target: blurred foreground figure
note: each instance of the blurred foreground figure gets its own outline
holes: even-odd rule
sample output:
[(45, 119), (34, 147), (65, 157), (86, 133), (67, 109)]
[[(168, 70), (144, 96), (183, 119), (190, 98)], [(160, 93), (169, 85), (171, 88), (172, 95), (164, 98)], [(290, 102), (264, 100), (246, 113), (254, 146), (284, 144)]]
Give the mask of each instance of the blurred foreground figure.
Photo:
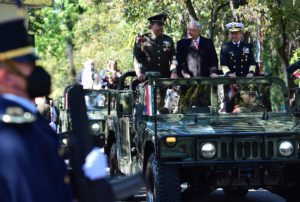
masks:
[(8, 19), (0, 22), (0, 166), (0, 201), (11, 202), (65, 202), (72, 201), (71, 190), (69, 185), (70, 179), (67, 173), (64, 162), (60, 155), (62, 155), (57, 137), (46, 121), (37, 113), (37, 109), (32, 100), (36, 97), (45, 96), (49, 94), (51, 81), (48, 73), (43, 68), (34, 66), (36, 57), (33, 52), (34, 48), (29, 45), (23, 17), (17, 17), (13, 19)]

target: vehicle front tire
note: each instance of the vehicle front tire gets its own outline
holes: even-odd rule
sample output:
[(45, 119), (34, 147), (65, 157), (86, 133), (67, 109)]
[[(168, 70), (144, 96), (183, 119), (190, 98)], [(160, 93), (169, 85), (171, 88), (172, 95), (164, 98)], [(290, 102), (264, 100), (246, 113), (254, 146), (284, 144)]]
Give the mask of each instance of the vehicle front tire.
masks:
[(181, 202), (181, 191), (179, 175), (178, 168), (174, 166), (163, 165), (155, 159), (154, 154), (151, 154), (148, 160), (145, 176), (147, 185), (147, 202)]

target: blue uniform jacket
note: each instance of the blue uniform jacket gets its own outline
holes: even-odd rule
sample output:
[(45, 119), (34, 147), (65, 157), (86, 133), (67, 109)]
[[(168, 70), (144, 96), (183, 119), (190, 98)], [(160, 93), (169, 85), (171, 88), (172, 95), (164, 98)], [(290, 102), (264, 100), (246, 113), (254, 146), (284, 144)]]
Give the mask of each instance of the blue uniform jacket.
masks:
[[(1, 119), (0, 124), (0, 202), (67, 202), (72, 201), (71, 190), (69, 183), (69, 179), (64, 161), (59, 155), (59, 142), (56, 135), (41, 116), (37, 115), (37, 120), (31, 123), (16, 124), (10, 123), (4, 123)], [(28, 111), (18, 104), (0, 97), (0, 115), (6, 113), (6, 109), (15, 106), (22, 108), (24, 111)]]
[(256, 67), (256, 65), (254, 57), (252, 50), (252, 45), (241, 41), (239, 47), (235, 46), (232, 42), (229, 42), (222, 44), (221, 48), (220, 57), (221, 68), (222, 68), (224, 74), (231, 73), (236, 73), (237, 76), (246, 76), (252, 70), (254, 74), (255, 73)]

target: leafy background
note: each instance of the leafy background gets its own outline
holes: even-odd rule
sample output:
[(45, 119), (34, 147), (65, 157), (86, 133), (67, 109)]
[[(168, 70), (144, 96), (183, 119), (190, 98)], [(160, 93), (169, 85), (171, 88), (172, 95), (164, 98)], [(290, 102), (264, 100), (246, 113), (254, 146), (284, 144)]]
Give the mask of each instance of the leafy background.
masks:
[(198, 19), (203, 26), (202, 35), (213, 39), (218, 53), (222, 43), (228, 40), (228, 34), (224, 26), (230, 21), (242, 21), (246, 27), (244, 31), (244, 40), (255, 45), (257, 19), (260, 18), (262, 23), (261, 29), (263, 38), (263, 50), (262, 54), (263, 70), (265, 74), (271, 74), (282, 78), (290, 85), (295, 85), (286, 73), (286, 68), (292, 63), (299, 60), (300, 54), (300, 1), (296, 0), (180, 0), (55, 0), (53, 6), (40, 9), (30, 9), (29, 14), (29, 32), (34, 35), (37, 52), (43, 58), (38, 62), (50, 72), (53, 78), (52, 96), (56, 97), (62, 94), (65, 87), (73, 82), (71, 73), (69, 55), (67, 51), (67, 44), (72, 45), (73, 51), (73, 61), (77, 73), (85, 60), (89, 58), (94, 59), (97, 67), (100, 71), (106, 67), (108, 59), (117, 59), (120, 68), (123, 72), (133, 69), (132, 49), (136, 35), (141, 34), (148, 31), (148, 26), (147, 18), (158, 13), (167, 13), (168, 17), (164, 32), (171, 36), (175, 42), (185, 36), (187, 23), (191, 18)]

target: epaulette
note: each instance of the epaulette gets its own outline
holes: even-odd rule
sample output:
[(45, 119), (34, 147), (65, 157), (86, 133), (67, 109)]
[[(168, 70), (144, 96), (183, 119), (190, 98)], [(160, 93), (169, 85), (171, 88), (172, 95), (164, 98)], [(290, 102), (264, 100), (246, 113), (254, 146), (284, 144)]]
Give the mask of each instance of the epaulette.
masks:
[(37, 118), (36, 115), (29, 112), (23, 112), (25, 111), (21, 108), (16, 106), (12, 107), (7, 107), (5, 113), (0, 115), (0, 121), (5, 122), (3, 123), (14, 124), (25, 124), (34, 122)]

